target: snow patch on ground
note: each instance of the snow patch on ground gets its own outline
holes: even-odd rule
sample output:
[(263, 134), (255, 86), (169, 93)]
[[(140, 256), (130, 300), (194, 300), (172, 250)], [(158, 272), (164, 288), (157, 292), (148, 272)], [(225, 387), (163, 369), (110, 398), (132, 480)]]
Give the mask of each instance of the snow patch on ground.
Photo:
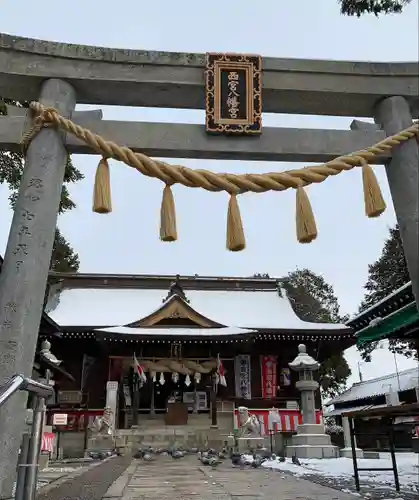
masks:
[(44, 469), (41, 471), (44, 473), (69, 473), (77, 471), (80, 467), (48, 467)]
[[(327, 478), (342, 479), (353, 479), (353, 461), (349, 458), (339, 458), (335, 459), (300, 459), (301, 466), (296, 465), (288, 458), (284, 463), (277, 460), (271, 460), (264, 463), (264, 467), (290, 472), (297, 476), (308, 476), (313, 475)], [(419, 488), (419, 454), (411, 453), (399, 453), (397, 456), (397, 465), (400, 485), (403, 490), (416, 492)], [(360, 471), (360, 477), (361, 489), (363, 483), (374, 483), (375, 488), (386, 487), (394, 487), (394, 476), (392, 471)], [(357, 461), (360, 468), (391, 468), (392, 466), (390, 454), (384, 453), (380, 455), (380, 459), (361, 459)]]

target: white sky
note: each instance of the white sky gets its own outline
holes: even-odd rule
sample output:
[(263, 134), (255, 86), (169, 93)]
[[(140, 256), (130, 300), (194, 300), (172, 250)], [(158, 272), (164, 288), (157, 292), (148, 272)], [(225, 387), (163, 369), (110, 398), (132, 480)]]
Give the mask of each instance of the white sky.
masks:
[[(239, 254), (225, 251), (225, 225), (227, 196), (179, 187), (174, 188), (178, 224), (179, 242), (163, 245), (158, 238), (159, 213), (162, 188), (161, 183), (143, 177), (122, 165), (112, 164), (113, 213), (105, 217), (91, 213), (92, 187), (98, 157), (79, 156), (73, 160), (87, 178), (70, 188), (78, 209), (59, 218), (60, 228), (80, 255), (82, 272), (202, 274), (221, 275), (250, 275), (256, 272), (266, 272), (273, 276), (281, 276), (298, 267), (307, 267), (324, 276), (334, 287), (344, 313), (353, 313), (362, 299), (369, 264), (379, 256), (390, 226), (394, 225), (395, 219), (384, 171), (378, 167), (378, 176), (390, 209), (380, 218), (368, 221), (364, 215), (360, 171), (349, 172), (308, 189), (316, 216), (319, 232), (318, 240), (310, 245), (299, 245), (295, 240), (294, 217), (294, 193), (249, 194), (239, 198), (247, 241), (247, 249)], [(242, 0), (236, 10), (219, 0), (201, 4), (187, 0), (173, 2), (154, 0), (151, 4), (129, 0), (92, 2), (77, 0), (65, 5), (55, 0), (1, 0), (0, 5), (0, 32), (48, 40), (122, 48), (191, 52), (249, 52), (271, 57), (379, 61), (418, 61), (418, 2), (414, 0), (402, 15), (377, 18), (368, 15), (360, 19), (343, 17), (335, 0), (298, 0), (283, 2)], [(204, 114), (200, 111), (103, 107), (105, 119), (204, 123)], [(353, 118), (273, 115), (264, 116), (264, 126), (347, 129)], [(184, 164), (191, 167), (234, 172), (261, 172), (274, 169), (283, 170), (299, 166), (279, 163), (185, 160)], [(0, 185), (0, 253), (4, 254), (12, 214), (8, 206), (7, 189)], [(374, 377), (393, 370), (389, 363), (369, 363)], [(403, 357), (398, 364), (405, 368), (412, 366)], [(356, 363), (355, 355), (350, 354), (352, 368)]]

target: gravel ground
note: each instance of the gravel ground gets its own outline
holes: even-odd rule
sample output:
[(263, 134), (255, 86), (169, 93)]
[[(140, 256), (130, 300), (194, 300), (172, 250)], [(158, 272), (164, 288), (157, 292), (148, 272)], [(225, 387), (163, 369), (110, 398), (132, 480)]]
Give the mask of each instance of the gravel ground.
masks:
[(101, 500), (109, 487), (125, 470), (131, 462), (131, 457), (116, 457), (108, 460), (101, 464), (89, 469), (75, 478), (71, 478), (55, 488), (45, 492), (40, 491), (37, 500)]

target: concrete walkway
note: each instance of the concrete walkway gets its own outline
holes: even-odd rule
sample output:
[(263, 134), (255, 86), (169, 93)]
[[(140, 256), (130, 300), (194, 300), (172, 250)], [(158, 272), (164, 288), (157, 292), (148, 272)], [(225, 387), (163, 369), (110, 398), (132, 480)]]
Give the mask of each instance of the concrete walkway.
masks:
[(238, 500), (255, 500), (259, 499), (276, 500), (353, 500), (354, 496), (341, 492), (281, 473), (264, 469), (247, 469), (233, 468), (229, 460), (215, 469), (203, 466), (193, 457), (188, 457), (178, 460), (174, 460), (169, 457), (159, 457), (153, 462), (144, 462), (140, 460), (134, 460), (128, 468), (111, 486), (103, 498), (105, 500)]

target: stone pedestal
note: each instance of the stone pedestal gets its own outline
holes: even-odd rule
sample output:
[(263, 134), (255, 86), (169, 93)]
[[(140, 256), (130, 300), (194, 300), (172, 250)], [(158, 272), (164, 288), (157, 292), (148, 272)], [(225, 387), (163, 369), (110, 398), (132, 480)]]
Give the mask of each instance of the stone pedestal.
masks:
[(227, 445), (229, 449), (234, 449), (235, 445), (235, 438), (233, 434), (231, 432), (227, 437)]
[(39, 471), (41, 471), (47, 468), (49, 463), (49, 453), (40, 453), (39, 461), (38, 463)]
[[(340, 450), (340, 457), (348, 458), (352, 458), (352, 448), (348, 448), (346, 447)], [(358, 448), (355, 449), (356, 453), (356, 457), (359, 459), (365, 458), (364, 457), (364, 453), (362, 449)]]
[[(349, 419), (346, 417), (342, 417), (342, 424), (344, 435), (344, 443), (345, 447), (340, 450), (340, 456), (347, 458), (352, 458), (352, 449), (351, 445), (350, 432)], [(355, 444), (356, 458), (364, 458), (363, 450), (357, 447), (356, 436), (354, 436)]]
[(114, 449), (114, 440), (112, 436), (95, 436), (97, 437), (92, 437), (88, 439), (87, 444), (87, 448), (85, 452), (85, 456), (88, 457), (90, 452), (112, 452)]
[(296, 435), (292, 436), (292, 442), (291, 446), (288, 446), (286, 452), (288, 457), (295, 456), (299, 458), (339, 458), (339, 448), (335, 446), (331, 443), (331, 439), (329, 435), (325, 433), (325, 427), (321, 424), (303, 424), (298, 427)]
[(262, 437), (242, 437), (244, 438), (239, 438), (237, 439), (238, 451), (240, 453), (249, 453), (249, 450), (257, 450), (258, 448), (262, 448), (264, 445), (264, 438)]
[(115, 431), (116, 425), (117, 398), (118, 396), (118, 382), (114, 381), (108, 381), (106, 388), (106, 408), (110, 409), (112, 417), (111, 427), (113, 432)]

